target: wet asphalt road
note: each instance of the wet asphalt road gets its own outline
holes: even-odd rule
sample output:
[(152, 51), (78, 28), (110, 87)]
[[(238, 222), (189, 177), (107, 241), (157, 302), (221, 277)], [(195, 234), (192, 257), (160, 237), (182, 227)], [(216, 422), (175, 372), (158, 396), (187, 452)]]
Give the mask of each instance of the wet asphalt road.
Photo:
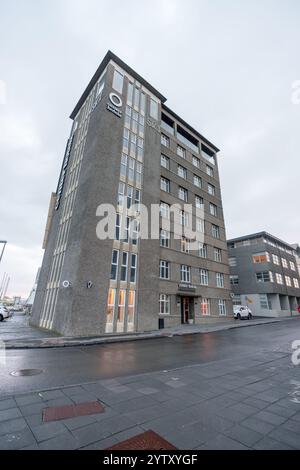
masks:
[[(6, 365), (0, 364), (0, 396), (74, 384), (84, 383), (106, 378), (111, 378), (125, 376), (154, 371), (172, 369), (195, 364), (202, 364), (238, 356), (245, 358), (245, 367), (249, 356), (260, 351), (280, 351), (291, 354), (291, 342), (300, 338), (300, 318), (277, 323), (210, 333), (119, 343), (80, 347), (49, 349), (17, 350), (6, 350)], [(12, 377), (9, 372), (25, 368), (34, 368), (43, 369), (43, 374), (32, 377)]]

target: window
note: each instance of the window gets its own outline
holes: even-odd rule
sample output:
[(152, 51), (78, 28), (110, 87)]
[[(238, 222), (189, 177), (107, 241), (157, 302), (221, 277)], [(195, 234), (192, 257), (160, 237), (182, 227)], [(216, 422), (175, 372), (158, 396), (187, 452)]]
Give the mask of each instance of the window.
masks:
[(165, 279), (169, 279), (169, 262), (167, 261), (161, 260), (160, 263), (160, 278)]
[(233, 294), (232, 301), (234, 306), (235, 305), (241, 305), (241, 295), (239, 294)]
[(185, 188), (181, 187), (179, 187), (178, 190), (178, 198), (186, 202), (187, 202), (188, 198), (188, 192)]
[(168, 137), (163, 134), (161, 134), (161, 144), (167, 147), (169, 147), (170, 146), (170, 142), (169, 137)]
[(212, 234), (213, 238), (219, 239), (220, 237), (220, 227), (216, 225), (212, 224)]
[(281, 274), (277, 273), (276, 274), (276, 280), (277, 284), (282, 285), (284, 284), (283, 280), (283, 276)]
[(127, 209), (130, 209), (132, 205), (133, 197), (133, 188), (132, 186), (128, 186), (127, 189)]
[(288, 287), (292, 287), (292, 285), (291, 278), (289, 276), (285, 276), (285, 282)]
[(218, 303), (219, 311), (219, 315), (222, 316), (226, 316), (226, 304), (225, 300), (219, 300)]
[(257, 282), (273, 282), (273, 274), (271, 272), (267, 271), (263, 272), (260, 272), (256, 273), (256, 276)]
[(129, 151), (129, 142), (130, 134), (129, 130), (125, 128), (124, 130), (123, 139), (123, 150), (127, 155)]
[(253, 254), (252, 259), (253, 259), (253, 263), (263, 263), (270, 262), (270, 256), (268, 252), (260, 252), (262, 253), (257, 253)]
[(262, 309), (271, 310), (272, 308), (272, 306), (270, 298), (267, 294), (260, 294), (260, 306)]
[(185, 149), (178, 145), (177, 146), (177, 155), (180, 156), (180, 157), (185, 159), (186, 157)]
[(208, 270), (204, 269), (200, 269), (200, 284), (204, 286), (207, 286), (209, 281), (209, 274)]
[(130, 155), (135, 158), (136, 156), (136, 152), (137, 136), (133, 133), (131, 133), (131, 138), (130, 151)]
[(123, 153), (121, 157), (121, 161), (120, 174), (125, 178), (126, 178), (127, 170), (127, 163), (128, 159), (127, 155)]
[(229, 257), (228, 262), (229, 262), (229, 266), (233, 267), (236, 266), (237, 266), (237, 261), (236, 257)]
[(180, 274), (181, 272), (181, 282), (188, 283), (192, 282), (191, 281), (191, 270), (190, 266), (185, 265), (181, 265)]
[(294, 287), (298, 289), (299, 287), (299, 282), (297, 278), (293, 278)]
[(132, 243), (133, 245), (137, 245), (139, 237), (140, 227), (140, 226), (139, 222), (135, 219), (132, 220), (131, 231), (131, 237)]
[(115, 240), (120, 240), (121, 228), (122, 220), (121, 215), (117, 213), (116, 216), (115, 233)]
[(126, 217), (125, 220), (124, 232), (124, 236), (123, 238), (124, 242), (128, 243), (129, 241), (129, 233), (130, 223), (130, 219), (127, 215)]
[(133, 84), (129, 82), (128, 84), (127, 99), (127, 103), (131, 105), (133, 100)]
[(294, 271), (296, 270), (295, 265), (295, 263), (291, 261), (290, 262), (290, 268), (293, 272)]
[(137, 149), (138, 153), (137, 157), (139, 161), (143, 161), (144, 147), (144, 140), (140, 137), (138, 137), (137, 142), (138, 147)]
[(170, 219), (170, 205), (166, 203), (162, 202), (160, 204), (160, 213), (161, 217), (168, 219)]
[(281, 258), (282, 264), (282, 265), (284, 268), (288, 268), (288, 264), (286, 259), (285, 258)]
[(169, 170), (170, 168), (170, 159), (164, 155), (162, 153), (161, 156), (161, 166)]
[(235, 285), (239, 285), (239, 276), (237, 275), (231, 275), (230, 278), (230, 283), (232, 286)]
[(189, 253), (190, 251), (190, 240), (186, 239), (188, 238), (182, 237), (181, 242), (181, 251), (185, 253)]
[(122, 207), (123, 207), (124, 203), (125, 191), (125, 184), (121, 182), (120, 181), (118, 188), (118, 205)]
[(150, 102), (150, 116), (156, 120), (158, 120), (158, 103), (154, 100), (151, 97)]
[(133, 329), (134, 322), (135, 304), (135, 291), (133, 290), (129, 290), (128, 301), (128, 314), (127, 319), (128, 331), (132, 331)]
[(135, 160), (133, 158), (129, 157), (129, 163), (128, 178), (130, 181), (134, 181), (135, 162)]
[(114, 72), (112, 88), (118, 92), (118, 93), (122, 94), (123, 88), (123, 75), (119, 72), (116, 70), (114, 70)]
[(140, 110), (141, 114), (145, 115), (146, 100), (146, 96), (144, 92), (141, 92), (141, 93)]
[(123, 281), (127, 281), (127, 277), (128, 259), (128, 252), (123, 252), (122, 257), (121, 271), (121, 275), (120, 280)]
[(126, 296), (126, 290), (122, 289), (121, 289), (119, 293), (118, 311), (117, 322), (120, 323), (124, 323), (125, 312)]
[(204, 220), (200, 218), (196, 218), (196, 231), (200, 233), (205, 233), (205, 222)]
[(206, 165), (206, 171), (207, 175), (210, 175), (208, 176), (213, 177), (213, 168), (208, 165)]
[(160, 231), (160, 246), (162, 247), (169, 248), (170, 246), (170, 232), (162, 229)]
[(134, 101), (134, 106), (137, 110), (139, 107), (140, 91), (137, 87), (136, 87), (135, 86)]
[(163, 177), (161, 177), (161, 182), (160, 186), (161, 190), (168, 192), (170, 192), (170, 180), (167, 179)]
[(141, 185), (142, 183), (142, 177), (143, 167), (141, 163), (137, 162), (136, 165), (136, 184), (137, 184)]
[(113, 250), (112, 254), (111, 269), (111, 273), (110, 278), (111, 280), (115, 280), (117, 279), (118, 263), (119, 255), (119, 251), (117, 250)]
[(272, 256), (273, 262), (275, 265), (280, 265), (279, 257), (278, 256), (273, 254)]
[(200, 159), (194, 156), (192, 158), (192, 162), (195, 167), (200, 168), (201, 162), (200, 164)]
[(216, 273), (216, 286), (219, 288), (224, 288), (224, 274), (222, 273)]
[(199, 243), (199, 256), (202, 258), (207, 258), (207, 245), (202, 243)]
[(218, 248), (214, 248), (214, 261), (218, 262), (222, 262), (222, 250)]
[(130, 282), (132, 283), (136, 283), (137, 264), (137, 255), (135, 254), (131, 254), (131, 260), (130, 277)]
[(208, 189), (208, 193), (211, 195), (215, 196), (215, 187), (213, 185), (209, 184), (207, 186)]
[(159, 314), (164, 315), (169, 315), (170, 313), (170, 296), (166, 294), (160, 294), (159, 297)]
[(194, 175), (193, 178), (194, 185), (200, 188), (202, 187), (202, 181), (200, 177), (196, 175)]
[(188, 213), (184, 212), (186, 211), (180, 210), (180, 224), (183, 226), (188, 226)]
[(180, 176), (182, 178), (187, 179), (187, 169), (183, 167), (180, 165), (178, 165), (178, 172), (177, 170), (178, 176)]
[(195, 197), (195, 202), (196, 208), (201, 209), (203, 210), (204, 208), (204, 201), (202, 197), (196, 196)]
[(217, 217), (218, 213), (217, 213), (218, 211), (217, 206), (214, 204), (210, 203), (209, 206), (210, 210), (210, 214), (216, 217)]
[(202, 298), (201, 303), (201, 314), (204, 316), (209, 316), (210, 314), (210, 300), (206, 298)]
[(112, 324), (113, 322), (115, 305), (116, 291), (116, 289), (110, 288), (108, 294), (107, 306), (106, 315), (106, 321), (107, 323)]

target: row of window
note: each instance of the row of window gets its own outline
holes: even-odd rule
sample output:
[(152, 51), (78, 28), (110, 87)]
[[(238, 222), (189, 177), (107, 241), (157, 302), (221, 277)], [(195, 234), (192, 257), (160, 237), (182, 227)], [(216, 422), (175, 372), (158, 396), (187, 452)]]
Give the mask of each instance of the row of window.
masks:
[[(159, 299), (159, 314), (162, 315), (170, 315), (171, 313), (171, 296), (167, 294), (160, 294)], [(200, 311), (201, 315), (206, 316), (210, 316), (211, 314), (211, 300), (207, 298), (201, 298), (200, 305)], [(226, 301), (222, 299), (218, 299), (218, 311), (220, 316), (226, 316), (227, 312), (226, 305)]]
[[(282, 285), (286, 284), (288, 287), (292, 287), (299, 288), (299, 282), (297, 278), (293, 278), (292, 280), (290, 276), (283, 276), (283, 275), (279, 273), (275, 273), (275, 277), (274, 278), (274, 273), (270, 271), (263, 271), (265, 272), (260, 272), (256, 273), (256, 276), (257, 282), (269, 282), (273, 283), (275, 278), (277, 284)], [(293, 285), (292, 283), (293, 280)]]
[(285, 252), (291, 255), (295, 255), (295, 251), (290, 248), (267, 238), (260, 237), (256, 237), (254, 238), (236, 241), (230, 241), (228, 244), (229, 248), (235, 248), (243, 246), (248, 246), (252, 245), (265, 243), (273, 247), (278, 249), (283, 252)]
[[(179, 132), (177, 132), (177, 138), (189, 147), (192, 151), (194, 150), (199, 153), (198, 147), (192, 144)], [(202, 157), (209, 161), (211, 164), (215, 165), (215, 161), (214, 156), (207, 154), (203, 148), (201, 148), (201, 153)], [(170, 149), (170, 138), (161, 132), (161, 144), (166, 147)], [(176, 152), (179, 157), (186, 159), (186, 150), (181, 146), (177, 144)], [(201, 160), (197, 157), (193, 155), (192, 158), (193, 165), (200, 168), (201, 164)], [(207, 174), (213, 177), (213, 172), (214, 174), (213, 168), (208, 165)]]
[(108, 333), (113, 331), (113, 325), (115, 321), (117, 326), (116, 330), (120, 332), (124, 331), (125, 327), (125, 319), (126, 321), (126, 331), (133, 331), (134, 329), (135, 304), (136, 298), (136, 292), (133, 290), (120, 289), (119, 291), (118, 300), (117, 297), (117, 289), (110, 287), (108, 295), (106, 317), (106, 332)]
[[(160, 246), (164, 248), (171, 248), (171, 239), (170, 232), (161, 228), (160, 233)], [(191, 253), (191, 240), (183, 236), (181, 239), (181, 252), (186, 253)], [(208, 257), (208, 248), (206, 244), (199, 242), (198, 245), (198, 256), (207, 259)], [(216, 247), (215, 246), (213, 250), (214, 256), (214, 262), (222, 262), (222, 250)]]
[[(161, 279), (168, 280), (170, 279), (171, 263), (165, 260), (160, 260), (159, 275)], [(192, 278), (191, 273), (192, 268), (187, 265), (180, 265), (180, 281), (184, 283), (191, 283)], [(197, 270), (199, 274), (199, 281), (200, 285), (207, 286), (209, 285), (210, 274), (207, 269), (198, 268)], [(225, 287), (224, 278), (224, 273), (215, 273), (215, 278), (216, 284), (215, 282), (216, 287), (223, 288)]]
[[(165, 177), (161, 177), (160, 185), (160, 189), (166, 192), (170, 193), (171, 191), (171, 181)], [(197, 188), (202, 189), (202, 178), (194, 174), (193, 177), (193, 183)], [(188, 191), (182, 187), (180, 185), (179, 188), (184, 196), (185, 197), (181, 197), (178, 193), (178, 197), (186, 202), (188, 198)], [(214, 196), (215, 196), (216, 192), (215, 190), (215, 186), (212, 185), (208, 183), (207, 186), (207, 191), (209, 195)], [(179, 165), (178, 168), (178, 175), (184, 177), (184, 171), (185, 169)]]
[[(272, 254), (272, 260), (275, 265), (282, 266), (287, 269), (291, 269), (292, 271), (296, 271), (296, 267), (295, 263), (284, 258), (280, 258), (278, 255)], [(254, 264), (257, 264), (271, 262), (271, 257), (269, 253), (267, 252), (259, 252), (261, 253), (256, 253), (252, 255), (252, 259)], [(229, 260), (229, 265), (232, 266), (237, 266), (237, 258), (235, 257), (230, 257)]]
[(123, 153), (132, 157), (135, 158), (141, 162), (143, 161), (144, 151), (144, 139), (133, 132), (126, 128), (124, 128), (123, 139)]
[[(179, 221), (180, 225), (188, 227), (190, 223), (191, 214), (183, 210), (179, 210)], [(168, 203), (160, 202), (160, 213), (161, 217), (170, 220), (170, 207), (171, 207)], [(196, 231), (202, 233), (206, 233), (205, 222), (203, 219), (196, 217)], [(220, 227), (214, 224), (211, 224), (211, 235), (213, 238), (220, 239)]]
[[(131, 283), (136, 283), (137, 275), (137, 254), (131, 253), (124, 251), (120, 254), (120, 250), (113, 250), (112, 255), (110, 280), (118, 280), (118, 272), (120, 277), (120, 281), (125, 282), (129, 281)], [(129, 262), (129, 257), (130, 259), (130, 265)]]
[[(161, 154), (161, 166), (169, 170), (170, 170), (170, 158), (163, 154)], [(185, 179), (187, 179), (187, 170), (184, 166), (178, 165), (178, 171), (180, 166), (181, 169), (179, 173), (179, 170), (177, 174)], [(194, 156), (193, 157), (192, 162), (195, 167), (199, 169), (201, 168), (201, 162), (199, 158)], [(211, 177), (215, 176), (214, 175), (214, 171), (213, 168), (206, 164), (206, 174)]]

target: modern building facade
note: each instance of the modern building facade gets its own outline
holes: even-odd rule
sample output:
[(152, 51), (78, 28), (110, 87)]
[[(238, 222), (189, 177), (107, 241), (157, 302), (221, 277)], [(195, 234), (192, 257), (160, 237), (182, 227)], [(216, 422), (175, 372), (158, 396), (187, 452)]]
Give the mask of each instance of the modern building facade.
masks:
[(294, 250), (295, 254), (296, 261), (297, 267), (297, 268), (300, 276), (300, 248), (299, 244), (293, 244), (291, 245)]
[(233, 304), (247, 305), (251, 308), (253, 315), (271, 317), (289, 316), (297, 314), (297, 307), (300, 303), (300, 280), (296, 260), (295, 248), (266, 232), (262, 232), (230, 240), (228, 242), (230, 273), (230, 282), (234, 295)]
[[(71, 115), (73, 125), (67, 145), (57, 189), (51, 198), (44, 242), (45, 252), (32, 314), (32, 324), (67, 335), (92, 335), (154, 330), (183, 323), (195, 323), (232, 317), (227, 249), (217, 158), (218, 149), (198, 132), (166, 106), (166, 98), (114, 54), (108, 52), (87, 87)], [(137, 236), (142, 231), (139, 219), (141, 207), (159, 208), (156, 235), (147, 239)], [(97, 235), (100, 221), (100, 204), (109, 204), (115, 208), (113, 236), (101, 240)], [(184, 226), (191, 226), (200, 239), (197, 244), (187, 237), (177, 235)], [(185, 210), (185, 204), (190, 204), (191, 210)]]

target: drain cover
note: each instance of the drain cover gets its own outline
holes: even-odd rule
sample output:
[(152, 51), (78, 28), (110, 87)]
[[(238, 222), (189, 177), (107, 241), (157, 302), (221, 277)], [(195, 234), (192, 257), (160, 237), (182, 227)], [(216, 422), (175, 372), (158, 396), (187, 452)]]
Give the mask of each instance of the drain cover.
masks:
[(19, 370), (13, 371), (9, 374), (15, 377), (27, 376), (31, 376), (38, 375), (44, 372), (40, 369), (21, 369), (23, 370)]

